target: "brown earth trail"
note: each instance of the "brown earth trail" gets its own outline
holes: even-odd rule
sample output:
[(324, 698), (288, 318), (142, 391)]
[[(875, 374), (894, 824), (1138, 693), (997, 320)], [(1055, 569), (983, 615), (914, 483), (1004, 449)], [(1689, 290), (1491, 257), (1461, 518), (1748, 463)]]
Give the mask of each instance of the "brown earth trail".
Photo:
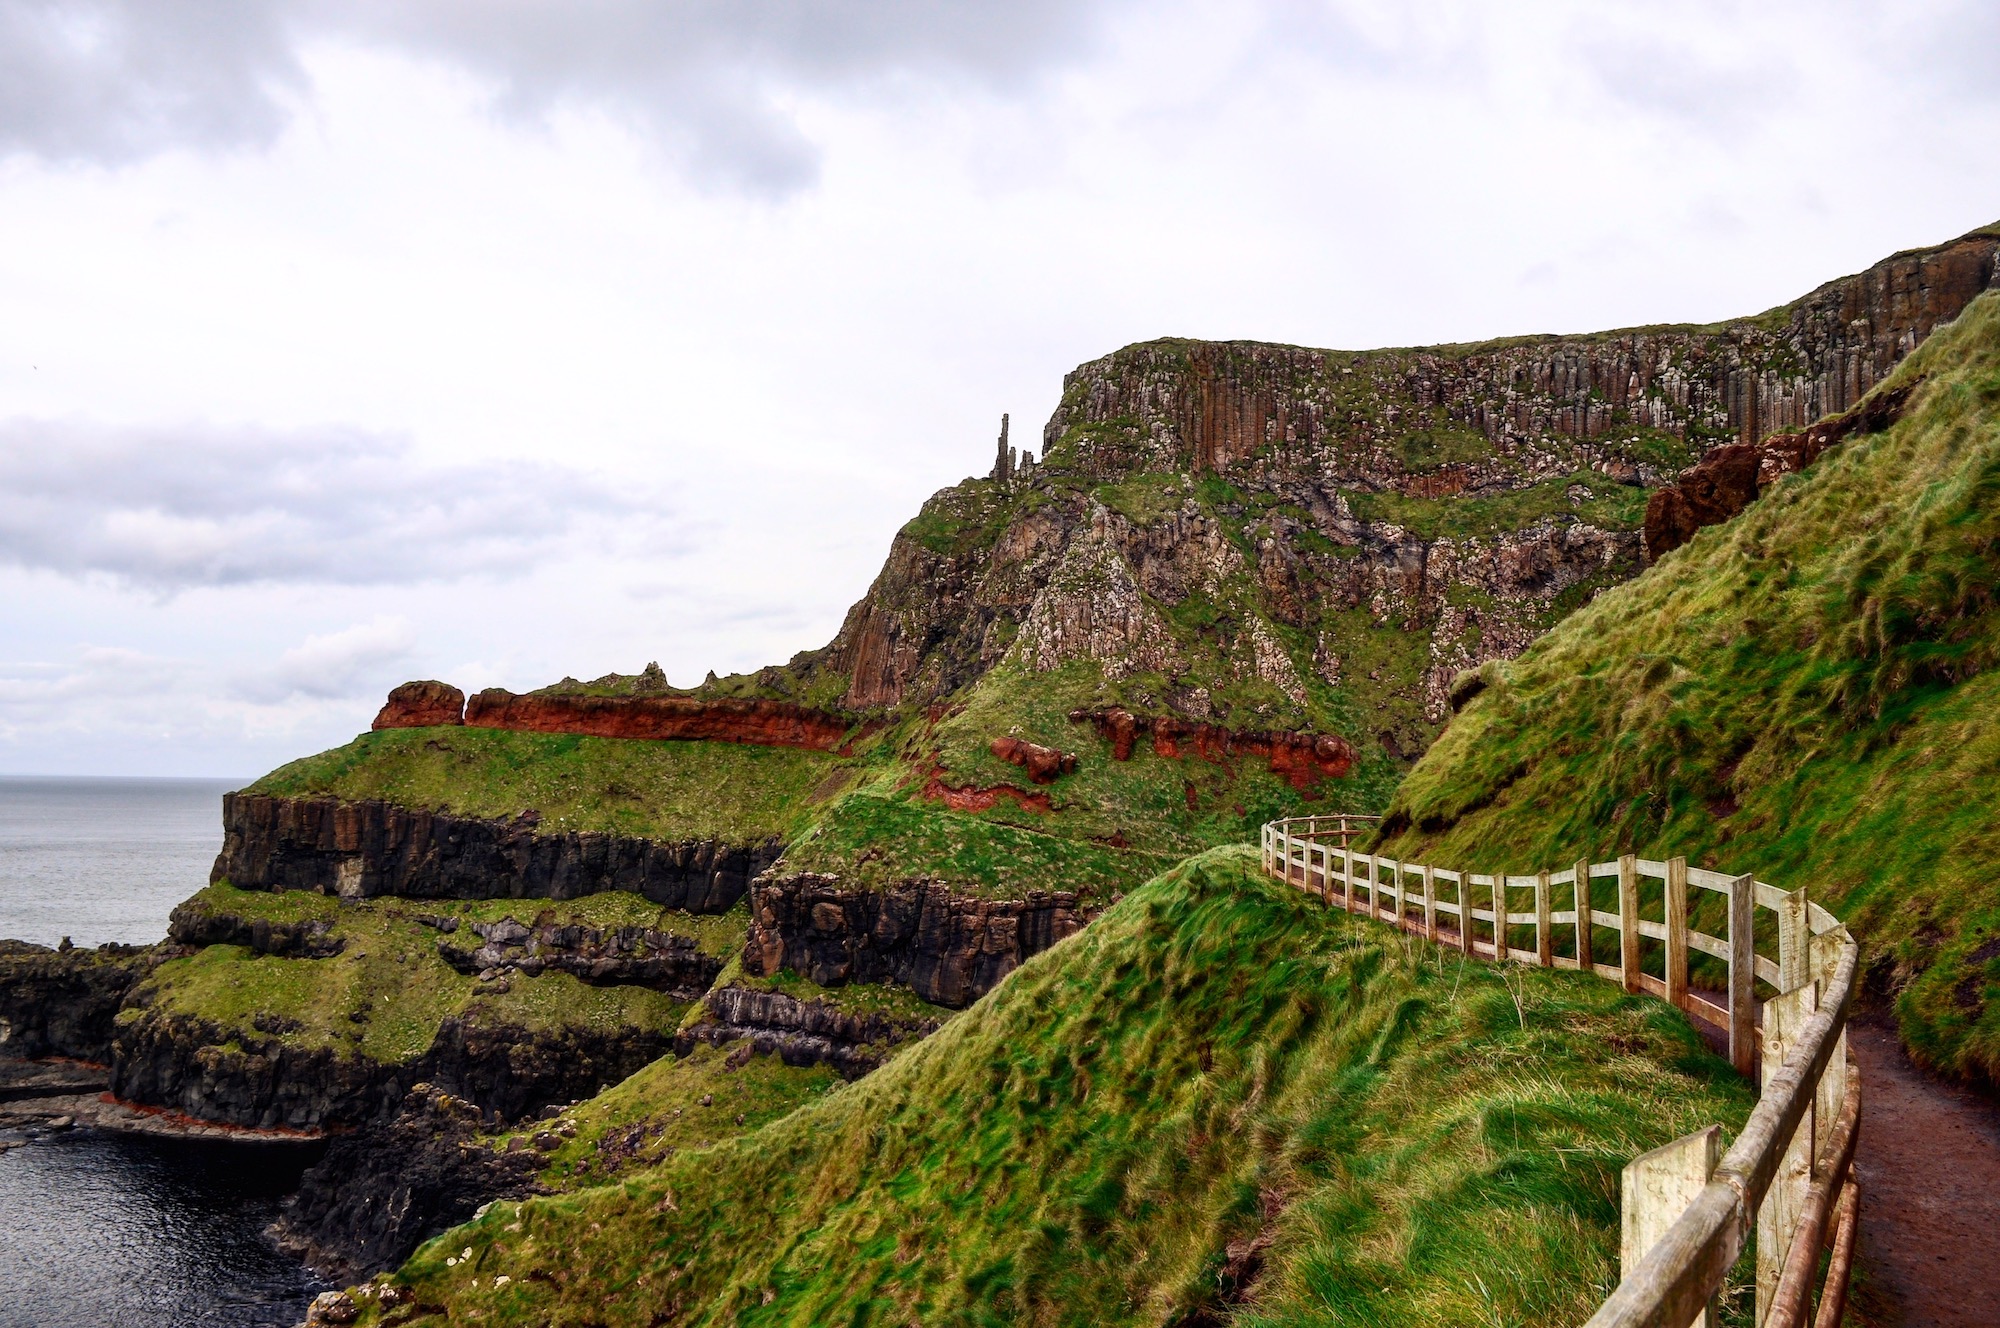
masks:
[(1886, 1023), (1863, 1019), (1850, 1024), (1850, 1040), (1863, 1076), (1863, 1111), (1855, 1166), (1862, 1197), (1858, 1247), (1865, 1280), (1857, 1305), (1870, 1320), (1899, 1328), (2000, 1328), (2000, 1108), (1965, 1089), (1938, 1081), (1913, 1065)]

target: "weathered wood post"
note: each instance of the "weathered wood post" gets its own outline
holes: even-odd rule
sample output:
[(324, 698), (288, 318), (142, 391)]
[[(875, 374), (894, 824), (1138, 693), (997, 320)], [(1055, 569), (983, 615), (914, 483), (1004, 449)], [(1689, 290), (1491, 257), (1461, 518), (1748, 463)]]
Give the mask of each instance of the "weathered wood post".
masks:
[[(1720, 1157), (1720, 1126), (1715, 1124), (1631, 1160), (1621, 1174), (1621, 1277), (1629, 1277), (1648, 1252), (1661, 1240), (1708, 1183)], [(1714, 1328), (1718, 1321), (1713, 1297), (1707, 1309), (1693, 1321), (1694, 1328)]]
[(1535, 887), (1536, 941), (1537, 964), (1545, 968), (1553, 966), (1553, 934), (1551, 917), (1552, 911), (1550, 873), (1545, 870), (1538, 872)]
[(1729, 925), (1727, 938), (1729, 947), (1729, 1040), (1731, 1061), (1738, 1072), (1747, 1075), (1752, 1071), (1756, 1054), (1754, 992), (1755, 970), (1754, 928), (1754, 875), (1746, 874), (1732, 879), (1728, 889)]
[[(1756, 1244), (1756, 1323), (1763, 1323), (1782, 1275), (1794, 1234), (1802, 1218), (1812, 1178), (1815, 1107), (1809, 1107), (1783, 1151), (1757, 1215)], [(1816, 987), (1807, 983), (1764, 1002), (1761, 1036), (1761, 1087), (1766, 1091), (1798, 1044), (1805, 1024), (1817, 1008)]]
[(1435, 943), (1438, 939), (1434, 869), (1429, 864), (1420, 867), (1423, 902), (1424, 935), (1428, 941)]
[(1618, 861), (1621, 974), (1624, 989), (1632, 994), (1640, 991), (1640, 945), (1638, 875), (1636, 854), (1622, 854)]
[(1496, 869), (1491, 876), (1491, 898), (1493, 918), (1492, 922), (1493, 934), (1492, 940), (1494, 961), (1499, 962), (1506, 958), (1505, 924), (1506, 906), (1506, 877), (1503, 871)]
[(1665, 893), (1666, 915), (1666, 999), (1678, 1008), (1688, 1009), (1689, 932), (1688, 871), (1685, 857), (1674, 857), (1668, 861)]
[(1576, 953), (1580, 971), (1590, 974), (1593, 970), (1592, 931), (1594, 924), (1589, 873), (1590, 863), (1585, 859), (1575, 863), (1575, 880), (1573, 895), (1577, 914), (1576, 929)]
[(1809, 948), (1810, 938), (1807, 889), (1802, 884), (1787, 894), (1778, 910), (1780, 991), (1788, 992), (1810, 980)]
[(1461, 869), (1457, 872), (1458, 880), (1458, 896), (1460, 911), (1460, 948), (1468, 956), (1473, 955), (1472, 927), (1472, 872)]

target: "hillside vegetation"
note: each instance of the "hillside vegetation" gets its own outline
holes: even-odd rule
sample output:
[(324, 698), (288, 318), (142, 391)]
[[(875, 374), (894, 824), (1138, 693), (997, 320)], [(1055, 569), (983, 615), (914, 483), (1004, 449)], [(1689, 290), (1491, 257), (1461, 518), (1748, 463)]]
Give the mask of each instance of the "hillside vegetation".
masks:
[(1921, 382), (1906, 415), (1884, 432), (1850, 441), (1803, 474), (1785, 479), (1733, 522), (1709, 529), (1635, 581), (1601, 596), (1494, 676), (1406, 780), (1394, 799), (1383, 847), (1398, 856), (1533, 865), (1631, 849), (1759, 875), (1788, 888), (1804, 885), (1857, 929), (1912, 1052), (1945, 1072), (2000, 1081), (2000, 602), (2000, 293), (1985, 294), (1917, 351), (1884, 386)]
[(1576, 974), (1493, 968), (1338, 913), (1262, 876), (1249, 849), (1205, 853), (1146, 884), (1085, 931), (1026, 964), (976, 1005), (875, 1074), (818, 1096), (781, 1120), (707, 1148), (691, 1145), (619, 1183), (493, 1208), (422, 1248), (395, 1278), (408, 1295), (392, 1313), (362, 1293), (363, 1322), (495, 1324), (1210, 1323), (1234, 1307), (1239, 1324), (1579, 1322), (1616, 1278), (1617, 1172), (1631, 1155), (1711, 1121), (1741, 1122), (1751, 1096), (1671, 1008)]

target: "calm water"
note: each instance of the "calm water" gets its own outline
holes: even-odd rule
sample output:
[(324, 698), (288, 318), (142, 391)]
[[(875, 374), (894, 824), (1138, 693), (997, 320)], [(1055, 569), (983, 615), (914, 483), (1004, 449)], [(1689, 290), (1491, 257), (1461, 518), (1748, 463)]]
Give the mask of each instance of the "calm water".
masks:
[(182, 1325), (227, 1325), (233, 1328), (287, 1328), (302, 1321), (310, 1297), (326, 1287), (265, 1243), (261, 1234), (308, 1159), (296, 1149), (162, 1140), (79, 1131), (40, 1139), (0, 1156), (0, 1328), (178, 1328)]
[[(295, 1149), (145, 1139), (78, 1130), (46, 1137), (0, 1155), (0, 1328), (168, 1328), (179, 1325), (288, 1328), (303, 1319), (305, 1305), (323, 1286), (264, 1242), (261, 1233), (308, 1159)], [(79, 944), (159, 941), (173, 906), (202, 886), (221, 843), (220, 794), (242, 781), (0, 777), (0, 936), (53, 944), (66, 934)]]
[(84, 947), (110, 941), (149, 943), (163, 939), (171, 907), (204, 886), (221, 842), (221, 795), (247, 781), (186, 779), (41, 778), (0, 776), (0, 936), (54, 946), (65, 934)]

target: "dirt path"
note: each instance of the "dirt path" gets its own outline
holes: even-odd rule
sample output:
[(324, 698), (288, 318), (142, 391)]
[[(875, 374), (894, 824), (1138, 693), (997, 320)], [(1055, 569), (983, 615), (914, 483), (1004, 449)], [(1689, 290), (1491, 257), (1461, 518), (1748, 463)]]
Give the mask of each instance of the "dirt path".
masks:
[(1856, 1163), (1863, 1198), (1859, 1250), (1868, 1284), (1861, 1306), (1901, 1328), (2000, 1328), (2000, 1109), (1970, 1093), (1928, 1077), (1911, 1063), (1890, 1029), (1876, 1022), (1852, 1023), (1850, 1039), (1863, 1076), (1863, 1109)]

